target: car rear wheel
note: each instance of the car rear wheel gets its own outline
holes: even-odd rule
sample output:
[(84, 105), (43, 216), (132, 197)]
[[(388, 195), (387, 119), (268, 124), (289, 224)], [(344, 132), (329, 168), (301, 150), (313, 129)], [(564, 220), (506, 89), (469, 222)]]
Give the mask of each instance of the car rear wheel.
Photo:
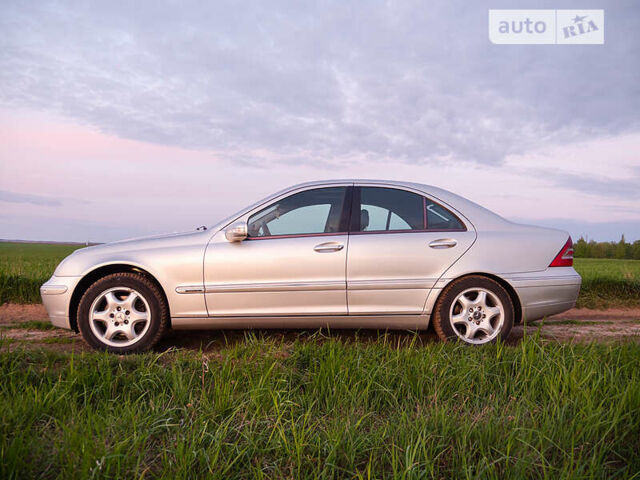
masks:
[(439, 336), (443, 341), (451, 341), (458, 340), (467, 344), (480, 345), (506, 339), (511, 331), (515, 318), (513, 303), (507, 291), (496, 281), (487, 277), (473, 275), (456, 280), (446, 287), (435, 307), (433, 317), (434, 328)]
[(104, 277), (97, 281), (85, 292), (79, 304), (77, 314), (79, 330), (87, 343), (94, 348), (115, 353), (133, 353), (148, 350), (160, 339), (167, 327), (169, 315), (162, 293), (156, 285), (142, 274), (132, 273), (116, 273)]

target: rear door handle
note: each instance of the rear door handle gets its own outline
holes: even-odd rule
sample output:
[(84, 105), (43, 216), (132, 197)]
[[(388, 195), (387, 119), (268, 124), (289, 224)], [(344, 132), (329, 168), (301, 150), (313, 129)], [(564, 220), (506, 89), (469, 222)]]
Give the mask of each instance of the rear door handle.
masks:
[(322, 243), (314, 247), (314, 250), (319, 253), (326, 253), (339, 251), (343, 249), (345, 245), (335, 242), (325, 242), (327, 243)]
[(429, 243), (429, 247), (436, 249), (451, 248), (456, 246), (457, 245), (457, 241), (453, 239), (438, 239)]

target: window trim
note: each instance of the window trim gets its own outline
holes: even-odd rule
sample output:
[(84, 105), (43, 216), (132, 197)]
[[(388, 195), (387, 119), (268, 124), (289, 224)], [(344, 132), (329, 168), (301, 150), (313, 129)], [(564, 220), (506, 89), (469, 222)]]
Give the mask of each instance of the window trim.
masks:
[(243, 242), (248, 241), (268, 240), (275, 239), (295, 238), (316, 237), (331, 236), (348, 235), (350, 232), (324, 232), (320, 233), (293, 234), (277, 235), (266, 236), (256, 237), (248, 237), (243, 240)]

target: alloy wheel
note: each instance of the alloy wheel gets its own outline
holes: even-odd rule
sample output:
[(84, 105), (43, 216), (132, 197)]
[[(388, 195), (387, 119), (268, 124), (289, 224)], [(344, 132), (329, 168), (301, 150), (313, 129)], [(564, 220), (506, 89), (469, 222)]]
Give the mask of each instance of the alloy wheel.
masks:
[(505, 315), (504, 307), (498, 297), (492, 291), (482, 288), (472, 288), (462, 291), (451, 304), (449, 315), (451, 326), (458, 337), (464, 342), (474, 344), (483, 344), (491, 341), (498, 336), (504, 323)]
[(125, 347), (135, 344), (145, 335), (151, 323), (149, 304), (142, 294), (132, 288), (124, 287), (115, 287), (107, 290), (98, 295), (91, 305), (89, 312), (89, 325), (94, 335), (106, 345), (114, 347)]

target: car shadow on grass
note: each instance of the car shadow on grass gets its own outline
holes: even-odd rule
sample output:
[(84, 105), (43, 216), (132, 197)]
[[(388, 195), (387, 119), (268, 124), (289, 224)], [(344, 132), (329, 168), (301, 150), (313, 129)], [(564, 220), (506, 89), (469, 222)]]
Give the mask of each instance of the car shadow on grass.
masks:
[[(214, 352), (246, 345), (258, 341), (271, 348), (284, 351), (297, 342), (311, 342), (319, 344), (330, 340), (356, 345), (389, 345), (400, 348), (411, 346), (429, 346), (441, 342), (431, 325), (426, 331), (393, 331), (365, 329), (258, 329), (169, 331), (152, 350), (157, 353), (179, 350), (197, 352)], [(621, 322), (567, 319), (558, 318), (515, 325), (505, 343), (509, 346), (518, 346), (525, 336), (540, 336), (544, 341), (559, 342), (603, 342), (640, 341), (640, 321), (633, 319), (626, 319)], [(3, 325), (0, 329), (0, 351), (12, 350), (19, 348), (31, 350), (38, 349), (60, 352), (87, 352), (92, 351), (79, 334), (32, 322)]]
[(420, 332), (404, 331), (393, 331), (357, 329), (234, 329), (234, 330), (227, 329), (223, 330), (169, 331), (154, 348), (155, 351), (164, 351), (171, 348), (209, 351), (236, 346), (258, 339), (264, 342), (276, 345), (280, 344), (284, 345), (291, 344), (297, 341), (311, 341), (319, 343), (330, 340), (336, 340), (346, 343), (385, 343), (395, 345), (407, 345), (411, 343), (424, 344), (434, 343), (440, 341), (432, 329)]

